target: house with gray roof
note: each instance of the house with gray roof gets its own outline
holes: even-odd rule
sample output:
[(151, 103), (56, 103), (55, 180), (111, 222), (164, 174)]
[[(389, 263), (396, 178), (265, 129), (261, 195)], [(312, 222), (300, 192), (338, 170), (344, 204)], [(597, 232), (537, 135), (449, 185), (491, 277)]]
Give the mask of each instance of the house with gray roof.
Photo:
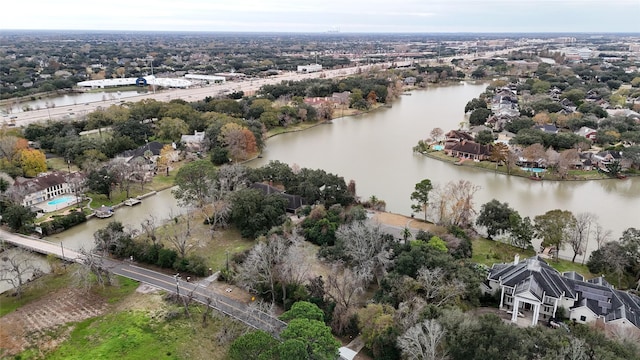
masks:
[(500, 308), (511, 312), (512, 316), (511, 321), (516, 322), (519, 315), (531, 316), (531, 326), (536, 325), (540, 319), (556, 318), (557, 310), (561, 307), (567, 310), (567, 314), (570, 319), (579, 323), (588, 323), (596, 321), (601, 321), (607, 324), (631, 328), (640, 331), (640, 297), (624, 291), (617, 290), (602, 277), (587, 280), (581, 275), (575, 272), (560, 273), (547, 264), (542, 258), (536, 256), (520, 261), (517, 254), (513, 263), (494, 264), (490, 270), (487, 279), (483, 284), (483, 288), (486, 293), (500, 292)]

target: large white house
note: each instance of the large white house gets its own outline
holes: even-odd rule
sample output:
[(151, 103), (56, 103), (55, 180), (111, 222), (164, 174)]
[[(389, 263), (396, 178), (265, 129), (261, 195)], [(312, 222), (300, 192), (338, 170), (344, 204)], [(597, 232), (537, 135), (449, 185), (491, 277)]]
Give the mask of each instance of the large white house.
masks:
[(500, 292), (500, 308), (510, 311), (512, 315), (511, 322), (517, 322), (517, 317), (526, 314), (531, 316), (531, 325), (536, 325), (538, 321), (544, 319), (555, 318), (559, 307), (566, 309), (566, 314), (570, 319), (580, 323), (588, 323), (598, 320), (605, 323), (640, 330), (640, 297), (624, 291), (617, 290), (602, 277), (586, 280), (581, 275), (574, 272), (566, 272), (561, 274), (550, 266), (541, 258), (537, 256), (520, 261), (517, 254), (513, 263), (494, 264), (490, 270), (487, 280), (483, 284), (484, 292), (489, 293)]
[(62, 195), (69, 194), (73, 194), (79, 190), (77, 188), (85, 176), (78, 172), (73, 173), (51, 172), (41, 174), (34, 178), (27, 178), (17, 177), (9, 192), (14, 199), (26, 207), (31, 207), (35, 205), (55, 198)]

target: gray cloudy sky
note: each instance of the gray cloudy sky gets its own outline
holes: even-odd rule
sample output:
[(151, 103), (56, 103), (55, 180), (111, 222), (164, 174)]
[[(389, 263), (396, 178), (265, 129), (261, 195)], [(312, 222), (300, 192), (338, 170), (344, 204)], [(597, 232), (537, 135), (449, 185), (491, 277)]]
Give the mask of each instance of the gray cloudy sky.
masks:
[(640, 0), (394, 0), (156, 0), (115, 0), (97, 1), (75, 0), (16, 0), (4, 6), (0, 29), (54, 29), (99, 30), (196, 31), (293, 32), (322, 32), (338, 29), (342, 32), (640, 32)]

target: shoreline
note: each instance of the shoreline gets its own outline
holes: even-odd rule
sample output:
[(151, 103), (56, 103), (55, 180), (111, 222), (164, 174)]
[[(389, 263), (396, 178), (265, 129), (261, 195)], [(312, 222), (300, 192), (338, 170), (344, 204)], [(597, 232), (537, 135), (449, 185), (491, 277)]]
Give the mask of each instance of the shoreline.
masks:
[[(523, 175), (515, 173), (508, 174), (503, 170), (497, 170), (475, 165), (475, 162), (468, 164), (464, 162), (459, 164), (453, 161), (448, 161), (438, 156), (431, 155), (431, 152), (421, 153), (423, 152), (415, 152), (421, 155), (432, 159), (446, 163), (449, 163), (455, 166), (462, 166), (482, 170), (487, 171), (506, 176), (512, 176), (526, 179), (530, 179), (530, 176)], [(595, 181), (610, 180), (625, 180), (611, 177), (603, 177), (601, 178), (574, 178), (570, 179), (542, 178), (536, 181), (573, 182)], [(634, 177), (639, 176), (639, 174), (623, 174), (627, 177)], [(452, 160), (456, 158), (451, 157)]]

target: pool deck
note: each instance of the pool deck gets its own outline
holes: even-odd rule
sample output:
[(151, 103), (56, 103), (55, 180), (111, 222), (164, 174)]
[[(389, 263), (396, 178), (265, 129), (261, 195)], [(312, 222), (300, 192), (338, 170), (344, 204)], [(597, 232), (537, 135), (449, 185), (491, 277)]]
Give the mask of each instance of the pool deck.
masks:
[[(59, 197), (42, 202), (34, 205), (36, 207), (42, 209), (45, 213), (49, 213), (54, 211), (61, 210), (70, 206), (76, 204), (77, 200), (76, 196), (72, 195), (65, 195)], [(50, 205), (49, 202), (53, 201), (62, 198), (69, 198), (69, 200), (55, 205)]]

